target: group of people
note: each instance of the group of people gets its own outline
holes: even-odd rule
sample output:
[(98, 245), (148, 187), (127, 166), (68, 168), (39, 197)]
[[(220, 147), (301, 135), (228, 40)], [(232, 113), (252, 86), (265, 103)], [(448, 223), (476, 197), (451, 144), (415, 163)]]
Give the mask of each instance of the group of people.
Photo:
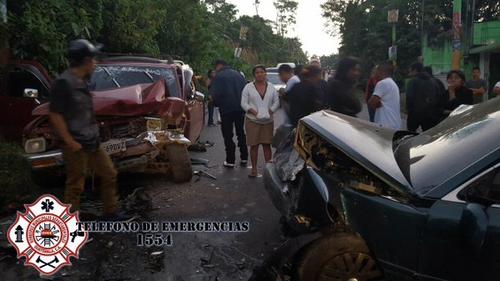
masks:
[[(283, 108), (290, 124), (296, 126), (301, 118), (319, 110), (328, 109), (354, 117), (361, 112), (363, 106), (357, 94), (358, 82), (362, 75), (361, 64), (357, 59), (349, 57), (339, 61), (335, 74), (326, 81), (318, 61), (294, 70), (289, 64), (282, 64), (278, 69), (279, 76), (285, 87), (277, 91), (273, 85), (267, 81), (265, 66), (258, 65), (253, 68), (253, 81), (247, 82), (242, 74), (232, 69), (222, 59), (216, 62), (215, 71), (210, 72), (209, 88), (210, 104), (219, 108), (221, 116), (221, 125), (226, 151), (225, 167), (234, 168), (236, 160), (236, 146), (233, 140), (233, 130), (237, 135), (241, 166), (246, 166), (250, 155), (252, 167), (250, 177), (258, 177), (257, 162), (259, 145), (263, 147), (265, 162), (272, 162), (271, 146), (274, 129), (274, 114), (279, 108)], [(448, 88), (437, 78), (433, 76), (432, 69), (420, 63), (413, 63), (409, 69), (410, 79), (406, 87), (407, 130), (416, 131), (420, 128), (424, 131), (437, 125), (453, 110), (462, 104), (473, 104), (487, 92), (486, 82), (480, 78), (479, 68), (474, 68), (472, 80), (466, 81), (464, 73), (457, 70), (450, 71), (447, 76)], [(398, 130), (402, 128), (400, 89), (393, 78), (395, 68), (392, 62), (388, 61), (375, 66), (366, 87), (364, 99), (367, 105), (370, 121), (384, 127)], [(500, 94), (500, 81), (494, 89), (494, 94)]]

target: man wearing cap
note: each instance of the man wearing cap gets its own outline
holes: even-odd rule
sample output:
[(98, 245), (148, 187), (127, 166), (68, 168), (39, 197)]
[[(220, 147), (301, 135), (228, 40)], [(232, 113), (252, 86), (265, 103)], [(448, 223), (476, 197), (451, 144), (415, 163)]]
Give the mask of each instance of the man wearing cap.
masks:
[(100, 192), (104, 207), (104, 216), (110, 218), (116, 216), (117, 206), (116, 181), (117, 173), (110, 158), (100, 146), (99, 135), (99, 129), (93, 108), (92, 97), (87, 84), (96, 66), (96, 56), (100, 50), (86, 40), (81, 39), (70, 42), (68, 53), (70, 68), (63, 72), (52, 86), (50, 98), (50, 109), (49, 118), (53, 127), (63, 142), (63, 155), (66, 171), (66, 186), (64, 194), (64, 202), (72, 205), (72, 210), (78, 210), (80, 206), (80, 196), (84, 189), (85, 178), (89, 169), (100, 179)]

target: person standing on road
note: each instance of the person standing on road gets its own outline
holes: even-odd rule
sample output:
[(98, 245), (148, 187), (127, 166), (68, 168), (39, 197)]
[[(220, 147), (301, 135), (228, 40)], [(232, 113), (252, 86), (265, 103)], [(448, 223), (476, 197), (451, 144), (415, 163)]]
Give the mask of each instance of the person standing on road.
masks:
[(369, 101), (369, 106), (376, 110), (374, 121), (384, 127), (400, 130), (401, 128), (400, 101), (400, 93), (397, 85), (392, 78), (394, 70), (392, 62), (384, 62), (377, 67), (376, 74), (376, 79), (379, 81), (376, 86), (373, 94)]
[[(377, 80), (375, 76), (375, 72), (377, 67), (376, 65), (372, 70), (368, 81), (365, 89), (365, 93), (364, 98), (367, 105), (369, 100), (373, 94), (376, 85), (378, 81)], [(368, 108), (369, 118), (370, 122), (374, 122), (375, 110), (368, 106)]]
[(407, 130), (414, 132), (421, 126), (423, 132), (433, 127), (439, 123), (442, 112), (439, 108), (440, 92), (439, 86), (424, 70), (422, 63), (413, 63), (410, 67), (410, 76), (413, 77), (408, 83), (406, 93), (406, 108), (408, 113), (407, 120)]
[(245, 124), (245, 128), (247, 136), (246, 142), (250, 147), (250, 155), (252, 166), (250, 177), (257, 177), (258, 173), (257, 169), (258, 151), (259, 145), (262, 145), (264, 154), (265, 162), (268, 163), (272, 161), (272, 155), (271, 146), (274, 130), (273, 114), (280, 107), (279, 97), (273, 85), (267, 81), (267, 75), (265, 67), (261, 65), (256, 65), (252, 71), (254, 77), (254, 81), (246, 85), (242, 93), (241, 106), (246, 113)]
[(495, 96), (499, 96), (500, 94), (500, 81), (496, 83), (493, 89), (493, 94), (494, 92)]
[(242, 91), (246, 84), (244, 77), (239, 73), (228, 66), (226, 62), (222, 60), (218, 60), (215, 64), (216, 72), (215, 78), (212, 82), (209, 93), (213, 100), (215, 106), (219, 107), (221, 118), (221, 128), (224, 140), (226, 153), (226, 159), (223, 164), (226, 168), (234, 168), (235, 164), (235, 151), (236, 147), (233, 138), (233, 131), (236, 131), (240, 153), (241, 164), (246, 166), (248, 159), (248, 152), (244, 127), (245, 112), (241, 109), (241, 97)]
[(483, 79), (481, 79), (481, 71), (479, 67), (474, 67), (472, 73), (472, 79), (466, 82), (465, 87), (471, 89), (474, 95), (473, 97), (474, 101), (474, 104), (482, 102), (483, 98), (483, 96), (487, 93), (488, 85), (487, 87), (487, 82)]
[(338, 68), (336, 72), (335, 77), (328, 82), (328, 88), (326, 98), (327, 106), (334, 111), (354, 117), (361, 111), (362, 107), (361, 103), (355, 93), (355, 86), (361, 76), (361, 68), (358, 60), (354, 58), (344, 58), (338, 62)]
[(62, 73), (52, 86), (50, 97), (50, 108), (49, 119), (56, 132), (64, 142), (63, 155), (66, 171), (66, 185), (64, 193), (64, 202), (72, 205), (72, 210), (78, 210), (80, 206), (80, 196), (83, 191), (87, 170), (92, 170), (100, 180), (100, 192), (104, 207), (104, 216), (108, 218), (117, 218), (117, 199), (116, 184), (117, 172), (110, 158), (100, 146), (99, 129), (95, 116), (91, 94), (87, 83), (95, 68), (96, 64), (95, 58), (99, 51), (96, 47), (86, 40), (81, 39), (70, 42), (68, 52), (70, 68)]
[[(214, 119), (214, 109), (215, 107), (211, 96), (209, 94), (207, 107), (208, 111), (208, 126), (215, 126)], [(209, 70), (207, 74), (207, 87), (210, 92), (211, 84), (212, 82), (215, 77), (215, 71), (213, 70)]]
[(449, 113), (458, 107), (463, 104), (472, 105), (474, 102), (474, 95), (472, 90), (465, 86), (465, 74), (461, 71), (455, 70), (451, 70), (447, 76), (448, 88), (447, 92), (448, 96), (448, 101), (445, 108), (447, 113)]
[(297, 126), (299, 119), (324, 108), (324, 93), (321, 84), (323, 80), (322, 77), (321, 69), (315, 66), (307, 66), (302, 71), (300, 78), (301, 82), (295, 85), (287, 94), (284, 99), (288, 104), (288, 109), (287, 114), (290, 120), (290, 122), (293, 126)]
[(299, 77), (295, 75), (293, 69), (290, 65), (286, 64), (282, 64), (278, 69), (278, 73), (281, 81), (286, 84), (285, 93), (290, 91), (293, 87), (295, 85), (300, 82), (300, 81)]

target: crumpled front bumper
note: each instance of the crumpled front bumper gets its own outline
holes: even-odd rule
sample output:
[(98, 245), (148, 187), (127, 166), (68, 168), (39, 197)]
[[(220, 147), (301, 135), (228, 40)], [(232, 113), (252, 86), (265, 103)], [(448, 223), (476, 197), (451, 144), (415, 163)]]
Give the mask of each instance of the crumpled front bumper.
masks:
[[(141, 165), (145, 165), (157, 157), (159, 153), (157, 148), (152, 143), (141, 141), (135, 138), (126, 139), (126, 151), (123, 153), (110, 156), (114, 163), (117, 170), (122, 171)], [(29, 154), (25, 154), (26, 160), (30, 163), (32, 170), (37, 171), (53, 168), (56, 168), (64, 166), (63, 154), (61, 149), (52, 150), (40, 153)]]

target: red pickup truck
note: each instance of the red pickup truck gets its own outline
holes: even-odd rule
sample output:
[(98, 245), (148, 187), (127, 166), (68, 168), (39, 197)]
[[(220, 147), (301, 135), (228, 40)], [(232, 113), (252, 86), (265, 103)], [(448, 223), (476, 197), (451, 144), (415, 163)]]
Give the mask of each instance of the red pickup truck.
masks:
[[(203, 94), (197, 92), (192, 81), (194, 72), (187, 66), (151, 58), (139, 57), (112, 57), (99, 62), (90, 82), (90, 86), (94, 99), (94, 107), (100, 127), (101, 144), (110, 155), (119, 170), (169, 172), (177, 182), (189, 180), (192, 174), (189, 155), (186, 148), (189, 143), (197, 140), (202, 130), (204, 122), (204, 107)], [(0, 138), (9, 141), (21, 142), (35, 174), (41, 174), (50, 169), (59, 169), (63, 164), (60, 147), (61, 141), (53, 131), (48, 121), (48, 103), (51, 80), (48, 74), (39, 63), (27, 61), (19, 61), (9, 65), (0, 80)], [(174, 161), (177, 165), (167, 165)]]

